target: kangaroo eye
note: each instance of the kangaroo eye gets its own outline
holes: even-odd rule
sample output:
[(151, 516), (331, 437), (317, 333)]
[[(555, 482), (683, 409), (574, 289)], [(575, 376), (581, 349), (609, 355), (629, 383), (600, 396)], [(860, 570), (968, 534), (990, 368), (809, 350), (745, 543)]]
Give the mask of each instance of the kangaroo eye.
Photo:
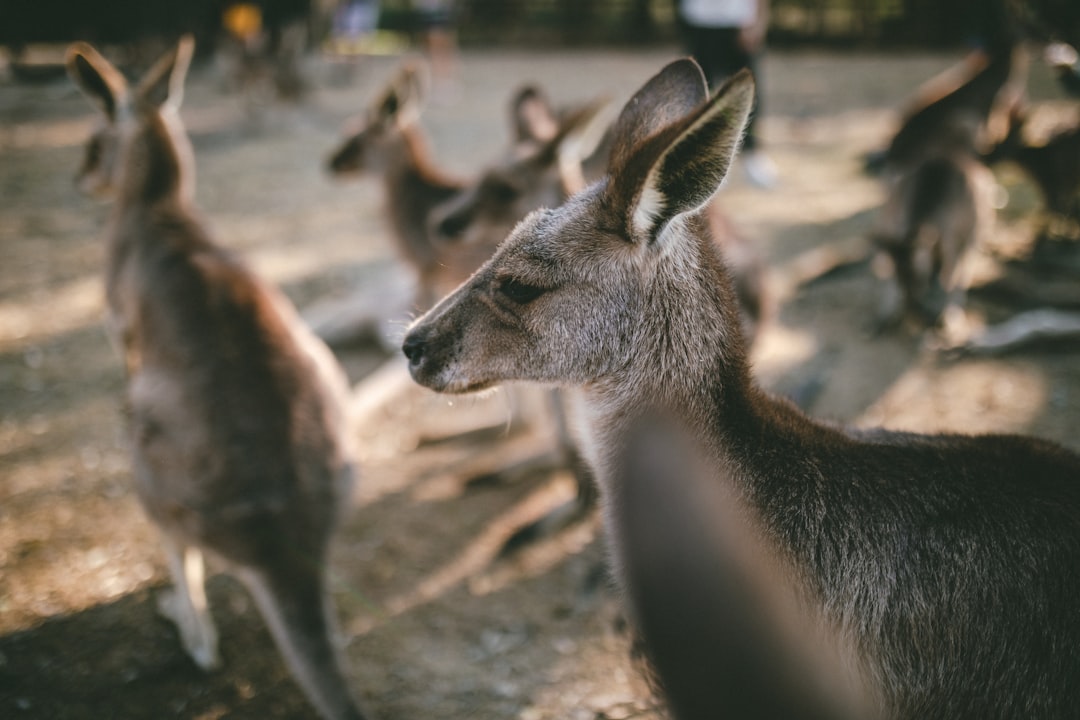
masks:
[(497, 292), (519, 305), (525, 305), (531, 302), (548, 291), (546, 288), (528, 284), (512, 278), (506, 278), (499, 282), (497, 288)]

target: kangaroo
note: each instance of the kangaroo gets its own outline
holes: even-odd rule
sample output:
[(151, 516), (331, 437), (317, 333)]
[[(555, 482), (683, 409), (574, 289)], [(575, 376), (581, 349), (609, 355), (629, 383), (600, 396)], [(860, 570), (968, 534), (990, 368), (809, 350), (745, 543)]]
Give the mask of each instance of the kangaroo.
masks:
[(937, 89), (920, 98), (921, 106), (909, 115), (892, 139), (884, 157), (885, 172), (903, 171), (918, 167), (924, 160), (960, 151), (974, 155), (989, 134), (991, 140), (999, 140), (1006, 130), (1005, 124), (1010, 113), (1021, 104), (1029, 61), (1026, 51), (1020, 43), (1006, 47), (996, 48), (988, 54), (980, 53), (966, 60), (965, 67), (970, 74), (964, 82), (958, 84), (953, 79), (936, 83)]
[[(897, 177), (878, 216), (874, 232), (874, 242), (883, 252), (876, 268), (885, 280), (890, 282), (879, 306), (878, 321), (883, 328), (906, 320), (914, 325), (933, 324), (941, 317), (946, 334), (963, 333), (964, 304), (970, 283), (973, 255), (993, 227), (995, 213), (993, 205), (994, 179), (988, 168), (977, 158), (956, 150), (949, 154), (928, 158), (912, 170)], [(884, 260), (891, 261), (891, 266), (882, 264)]]
[(1073, 234), (1077, 234), (1077, 228), (1080, 224), (1080, 122), (1075, 121), (1069, 126), (1058, 129), (1042, 145), (1033, 145), (1023, 139), (1024, 131), (1028, 119), (1023, 112), (1014, 112), (1010, 117), (1009, 131), (1004, 140), (985, 156), (988, 162), (1013, 161), (1029, 175), (1042, 194), (1047, 212), (1066, 225), (1071, 221)]
[(91, 46), (80, 43), (69, 48), (66, 63), (72, 78), (102, 112), (103, 124), (90, 140), (78, 181), (83, 190), (113, 195), (114, 204), (107, 230), (105, 283), (110, 332), (123, 352), (127, 381), (126, 396), (136, 489), (146, 512), (162, 534), (174, 587), (159, 598), (160, 609), (176, 623), (185, 650), (203, 670), (219, 666), (218, 638), (204, 591), (204, 551), (225, 561), (250, 591), (295, 679), (323, 718), (364, 718), (348, 690), (346, 674), (332, 638), (337, 627), (326, 585), (325, 566), (333, 526), (347, 501), (355, 474), (344, 405), (348, 385), (332, 354), (303, 326), (288, 300), (213, 241), (193, 206), (193, 151), (177, 114), (194, 43), (188, 35), (134, 87)]
[[(457, 284), (443, 280), (444, 271), (440, 254), (431, 241), (428, 231), (428, 219), (433, 209), (465, 189), (464, 182), (450, 177), (435, 167), (429, 147), (419, 122), (423, 91), (420, 70), (416, 64), (405, 64), (367, 111), (353, 119), (346, 137), (332, 153), (327, 164), (331, 173), (341, 178), (364, 172), (381, 172), (391, 226), (400, 256), (417, 275), (416, 307), (421, 310), (429, 308), (439, 297)], [(474, 267), (479, 266), (487, 257), (476, 257)]]
[[(726, 177), (753, 99), (753, 81), (746, 71), (735, 75), (710, 100), (701, 69), (689, 59), (668, 64), (627, 102), (616, 121), (608, 175), (555, 210), (539, 210), (526, 218), (472, 278), (414, 323), (402, 343), (414, 380), (441, 393), (466, 393), (514, 380), (574, 387), (581, 407), (584, 452), (601, 486), (607, 528), (627, 463), (628, 429), (644, 408), (657, 407), (694, 432), (714, 479), (746, 503), (745, 515), (806, 612), (830, 628), (886, 718), (1069, 718), (1080, 708), (1080, 616), (1075, 607), (1080, 575), (1062, 571), (1080, 563), (1080, 457), (1050, 442), (1016, 436), (923, 435), (882, 430), (850, 430), (814, 421), (788, 402), (765, 394), (752, 379), (729, 272), (699, 213)], [(625, 588), (624, 567), (616, 562), (615, 573)]]
[[(592, 150), (606, 122), (602, 112), (608, 102), (600, 101), (587, 104), (558, 117), (540, 90), (534, 86), (526, 86), (517, 92), (512, 102), (511, 123), (515, 130), (515, 142), (505, 158), (488, 166), (476, 181), (468, 184), (462, 191), (435, 210), (431, 219), (431, 232), (438, 244), (448, 249), (480, 247), (481, 251), (467, 256), (482, 255), (485, 261), (515, 224), (536, 208), (557, 206), (586, 185), (581, 162)], [(454, 288), (477, 268), (479, 264), (457, 273)]]
[[(874, 269), (888, 284), (878, 310), (877, 324), (880, 330), (907, 321), (915, 325), (932, 324), (942, 318), (945, 336), (953, 338), (966, 334), (963, 307), (970, 278), (971, 254), (994, 223), (993, 177), (979, 161), (978, 150), (985, 136), (1000, 136), (1003, 117), (1020, 103), (1027, 64), (1024, 49), (1018, 45), (968, 59), (966, 66), (972, 75), (956, 86), (957, 72), (934, 84), (942, 95), (924, 98), (925, 104), (906, 119), (884, 155), (886, 202), (879, 215), (874, 232), (874, 243), (881, 249)], [(942, 292), (947, 297), (943, 303), (937, 298)]]

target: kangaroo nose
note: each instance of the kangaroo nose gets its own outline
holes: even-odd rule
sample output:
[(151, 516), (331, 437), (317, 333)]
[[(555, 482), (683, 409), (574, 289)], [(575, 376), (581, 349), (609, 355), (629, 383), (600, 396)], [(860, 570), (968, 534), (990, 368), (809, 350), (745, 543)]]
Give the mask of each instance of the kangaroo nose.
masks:
[(404, 340), (402, 347), (403, 353), (409, 361), (410, 368), (416, 368), (422, 363), (424, 356), (424, 351), (426, 340), (423, 333), (415, 330), (408, 334)]

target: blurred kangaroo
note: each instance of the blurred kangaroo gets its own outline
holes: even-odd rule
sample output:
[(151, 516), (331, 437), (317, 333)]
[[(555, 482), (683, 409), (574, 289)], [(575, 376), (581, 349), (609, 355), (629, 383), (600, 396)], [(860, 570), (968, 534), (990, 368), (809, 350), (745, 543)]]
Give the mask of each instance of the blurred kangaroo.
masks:
[[(327, 164), (331, 173), (342, 178), (361, 173), (381, 173), (389, 218), (399, 254), (417, 276), (416, 307), (424, 311), (455, 284), (442, 279), (444, 272), (442, 258), (429, 237), (428, 224), (432, 209), (453, 197), (466, 187), (463, 181), (453, 178), (436, 168), (429, 146), (419, 122), (422, 104), (423, 84), (420, 67), (411, 63), (403, 66), (366, 111), (350, 120), (345, 138), (331, 154)], [(476, 267), (487, 258), (479, 257), (475, 261)]]
[(1080, 222), (1080, 121), (1074, 118), (1070, 125), (1057, 129), (1043, 144), (1034, 145), (1023, 138), (1028, 119), (1023, 111), (1011, 113), (1009, 130), (1004, 140), (985, 156), (988, 162), (1012, 161), (1022, 168), (1034, 181), (1043, 197), (1046, 210), (1053, 218), (1073, 224), (1072, 232), (1076, 235)]
[(951, 154), (958, 151), (974, 155), (982, 147), (998, 142), (1006, 133), (1009, 114), (1022, 104), (1029, 61), (1027, 52), (1020, 42), (974, 53), (963, 62), (964, 70), (949, 70), (949, 79), (934, 83), (933, 89), (921, 93), (916, 104), (892, 139), (884, 157), (886, 173), (914, 169), (925, 160)]
[(701, 445), (711, 475), (746, 504), (746, 517), (805, 611), (832, 632), (885, 718), (1073, 718), (1080, 703), (1080, 614), (1076, 607), (1080, 575), (1067, 570), (1080, 564), (1080, 457), (1050, 442), (1016, 436), (923, 435), (882, 430), (848, 430), (816, 422), (787, 402), (767, 395), (752, 379), (729, 273), (700, 213), (724, 178), (733, 159), (753, 98), (751, 75), (739, 72), (710, 99), (701, 70), (689, 59), (668, 65), (631, 97), (616, 122), (608, 175), (555, 210), (536, 211), (523, 221), (475, 276), (414, 323), (402, 345), (415, 380), (437, 392), (464, 393), (515, 380), (575, 387), (580, 400), (585, 453), (601, 485), (608, 528), (630, 458), (624, 451), (635, 416), (654, 406), (687, 427)]
[(339, 652), (334, 643), (336, 620), (326, 585), (325, 567), (333, 526), (347, 504), (354, 473), (344, 402), (348, 386), (333, 356), (302, 324), (287, 299), (212, 240), (193, 206), (194, 177), (192, 151), (178, 112), (194, 42), (188, 35), (131, 89), (114, 66), (87, 44), (76, 44), (68, 50), (67, 65), (73, 79), (102, 112), (103, 125), (90, 139), (78, 181), (83, 190), (113, 196), (114, 205), (107, 230), (106, 290), (109, 332), (123, 351), (136, 489), (146, 511), (162, 533), (174, 588), (161, 596), (159, 606), (177, 625), (186, 652), (204, 670), (219, 666), (218, 640), (204, 589), (203, 551), (223, 559), (250, 591), (294, 677), (323, 718), (363, 718), (350, 693)]
[[(419, 123), (424, 91), (420, 65), (405, 64), (366, 112), (351, 120), (346, 136), (327, 162), (331, 173), (341, 177), (363, 172), (381, 173), (392, 226), (401, 256), (418, 275), (417, 308), (424, 310), (463, 281), (490, 256), (496, 242), (459, 242), (460, 229), (455, 229), (454, 209), (475, 202), (478, 186), (451, 177), (437, 169)], [(490, 171), (484, 188), (498, 199), (499, 220), (506, 228), (496, 234), (499, 241), (517, 220), (552, 196), (557, 182), (542, 183), (540, 178), (554, 171), (562, 148), (576, 136), (600, 108), (588, 106), (563, 122), (552, 125), (551, 136), (542, 143), (535, 137), (524, 137), (523, 133), (543, 132), (538, 125), (547, 119), (526, 117), (536, 108), (524, 92), (514, 99), (512, 118), (516, 135), (510, 154), (516, 160)]]
[[(514, 129), (514, 141), (505, 158), (486, 167), (479, 178), (435, 210), (431, 219), (432, 235), (441, 246), (460, 248), (483, 246), (488, 257), (516, 224), (530, 212), (541, 207), (556, 207), (585, 186), (583, 159), (591, 154), (607, 123), (603, 113), (607, 100), (590, 103), (558, 115), (538, 86), (527, 85), (516, 92), (511, 104), (511, 124)], [(454, 287), (469, 276), (474, 268), (459, 277)]]
[(878, 323), (882, 329), (906, 321), (917, 327), (934, 324), (940, 318), (947, 333), (963, 333), (964, 302), (971, 280), (973, 254), (992, 230), (995, 218), (993, 199), (995, 181), (989, 169), (977, 158), (960, 151), (925, 159), (913, 169), (895, 177), (876, 222), (873, 239), (884, 254), (876, 263), (875, 269), (888, 284), (878, 308)]
[(875, 244), (882, 250), (874, 268), (887, 285), (878, 310), (877, 324), (882, 328), (908, 321), (921, 326), (942, 319), (947, 336), (965, 334), (963, 307), (971, 277), (971, 254), (994, 223), (993, 178), (979, 159), (979, 149), (987, 136), (1000, 137), (1008, 112), (1020, 103), (1027, 66), (1026, 52), (1017, 44), (969, 59), (966, 66), (971, 74), (963, 83), (936, 83), (943, 93), (911, 114), (894, 137), (884, 157), (885, 204), (879, 215), (873, 233)]

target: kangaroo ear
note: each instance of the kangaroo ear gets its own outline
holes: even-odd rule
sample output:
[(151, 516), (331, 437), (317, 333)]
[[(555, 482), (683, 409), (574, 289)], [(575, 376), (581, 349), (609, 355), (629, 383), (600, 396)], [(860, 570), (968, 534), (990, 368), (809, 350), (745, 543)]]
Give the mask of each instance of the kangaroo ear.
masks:
[(709, 97), (704, 76), (696, 61), (686, 58), (671, 63), (665, 67), (636, 92), (625, 105), (615, 123), (613, 131), (614, 139), (608, 173), (614, 177), (621, 173), (646, 140), (661, 130), (681, 120)]
[(163, 107), (167, 104), (171, 109), (178, 109), (183, 99), (184, 83), (190, 64), (194, 47), (194, 37), (188, 33), (180, 39), (176, 47), (157, 61), (144, 76), (137, 87), (136, 96), (138, 102), (153, 108)]
[(754, 83), (749, 71), (740, 71), (723, 86), (714, 97), (639, 143), (637, 147), (625, 150), (620, 158), (613, 158), (612, 164), (621, 163), (621, 169), (613, 173), (609, 191), (626, 211), (626, 234), (633, 242), (652, 242), (667, 223), (678, 215), (699, 209), (710, 199), (725, 178), (742, 136), (753, 101)]
[(559, 130), (559, 122), (549, 100), (539, 87), (528, 85), (519, 89), (512, 100), (510, 110), (515, 143), (546, 142), (555, 137)]
[(405, 125), (415, 122), (419, 119), (422, 104), (425, 93), (426, 79), (423, 67), (415, 62), (409, 62), (403, 66), (391, 82), (376, 106), (376, 113), (379, 120)]
[(83, 42), (72, 44), (67, 50), (65, 62), (69, 76), (74, 80), (84, 94), (100, 107), (110, 121), (115, 121), (118, 109), (127, 101), (127, 83), (122, 74), (107, 60), (90, 45)]
[(586, 184), (581, 164), (596, 148), (610, 126), (611, 104), (608, 98), (600, 98), (566, 114), (561, 120), (556, 133), (549, 143), (551, 150), (556, 155), (565, 192), (568, 196), (583, 189)]

